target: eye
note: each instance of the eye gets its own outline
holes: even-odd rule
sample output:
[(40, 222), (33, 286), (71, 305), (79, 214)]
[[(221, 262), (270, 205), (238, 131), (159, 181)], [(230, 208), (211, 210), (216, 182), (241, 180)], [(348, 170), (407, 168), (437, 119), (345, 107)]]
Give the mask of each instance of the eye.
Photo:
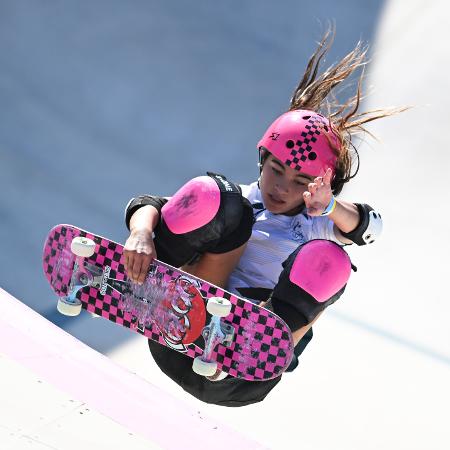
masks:
[(271, 167), (272, 171), (276, 174), (279, 175), (283, 174), (282, 173), (280, 170), (272, 166)]

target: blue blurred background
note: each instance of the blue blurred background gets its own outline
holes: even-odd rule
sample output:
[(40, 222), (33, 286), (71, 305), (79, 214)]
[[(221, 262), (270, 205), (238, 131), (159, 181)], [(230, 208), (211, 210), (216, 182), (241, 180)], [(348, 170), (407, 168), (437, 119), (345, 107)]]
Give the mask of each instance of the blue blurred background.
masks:
[[(57, 223), (71, 223), (121, 242), (127, 238), (122, 212), (129, 198), (141, 193), (171, 194), (187, 180), (208, 170), (220, 172), (237, 182), (252, 182), (257, 176), (257, 141), (273, 118), (286, 110), (292, 92), (329, 21), (335, 21), (337, 29), (336, 42), (328, 58), (330, 64), (353, 48), (359, 39), (370, 42), (383, 1), (316, 2), (284, 1), (282, 5), (269, 1), (126, 1), (110, 0), (80, 1), (3, 1), (0, 5), (0, 229), (3, 245), (0, 255), (0, 286), (63, 327), (70, 328), (74, 323), (56, 314), (53, 296), (42, 274), (41, 263), (42, 245), (48, 230)], [(115, 330), (119, 335), (105, 344), (87, 336), (78, 336), (103, 351), (128, 334)]]

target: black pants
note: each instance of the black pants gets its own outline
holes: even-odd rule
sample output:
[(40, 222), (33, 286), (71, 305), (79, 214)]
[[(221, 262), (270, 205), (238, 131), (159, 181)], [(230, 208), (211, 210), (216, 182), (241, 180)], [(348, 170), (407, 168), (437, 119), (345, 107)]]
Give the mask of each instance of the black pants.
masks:
[[(149, 347), (155, 361), (163, 372), (190, 394), (204, 402), (224, 406), (234, 407), (243, 406), (262, 401), (268, 394), (280, 381), (282, 376), (266, 381), (248, 381), (231, 377), (231, 376), (219, 381), (211, 381), (206, 378), (195, 373), (192, 369), (193, 359), (176, 351), (163, 346), (149, 339)], [(292, 371), (298, 366), (298, 358), (312, 338), (313, 333), (311, 328), (305, 335), (295, 348), (293, 361), (287, 371)]]

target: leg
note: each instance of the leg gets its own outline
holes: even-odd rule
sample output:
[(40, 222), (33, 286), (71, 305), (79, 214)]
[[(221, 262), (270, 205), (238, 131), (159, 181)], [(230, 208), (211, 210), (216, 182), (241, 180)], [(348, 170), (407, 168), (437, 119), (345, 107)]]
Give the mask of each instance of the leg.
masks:
[[(222, 270), (227, 267), (227, 255), (233, 258), (238, 255), (243, 245), (250, 237), (253, 223), (253, 213), (251, 205), (243, 198), (238, 187), (229, 182), (222, 176), (197, 177), (185, 185), (168, 201), (162, 206), (159, 223), (155, 229), (155, 246), (159, 259), (177, 267), (188, 264), (186, 268), (195, 274), (211, 281), (205, 274), (204, 267), (216, 267)], [(205, 402), (228, 406), (241, 406), (262, 400), (278, 381), (251, 383), (253, 388), (249, 388), (246, 381), (230, 378), (215, 382), (210, 381), (192, 371), (192, 359), (149, 340), (149, 347), (155, 361), (163, 372), (192, 395)], [(188, 265), (204, 254), (196, 265)], [(214, 278), (215, 284), (222, 284)], [(214, 270), (216, 277), (219, 270)]]
[(205, 253), (223, 254), (236, 249), (241, 246), (250, 238), (253, 221), (253, 215), (251, 206), (246, 199), (242, 197), (239, 187), (219, 175), (212, 174), (195, 178), (187, 183), (162, 207), (160, 220), (155, 230), (155, 245), (158, 256), (161, 260), (178, 267), (195, 262), (198, 257)]
[(158, 344), (153, 341), (149, 340), (149, 345), (153, 358), (164, 373), (183, 388), (187, 392), (203, 402), (224, 406), (235, 407), (244, 406), (262, 401), (275, 386), (280, 381), (281, 377), (265, 381), (255, 381), (253, 382), (229, 377), (219, 381), (211, 381), (204, 377), (196, 374), (192, 370), (192, 359), (186, 355), (172, 351)]
[(333, 242), (325, 240), (313, 240), (299, 247), (283, 264), (284, 268), (275, 287), (271, 297), (271, 303), (275, 312), (284, 319), (294, 333), (302, 328), (306, 332), (310, 325), (325, 308), (336, 301), (343, 293), (351, 272), (351, 262), (346, 252), (338, 245)]

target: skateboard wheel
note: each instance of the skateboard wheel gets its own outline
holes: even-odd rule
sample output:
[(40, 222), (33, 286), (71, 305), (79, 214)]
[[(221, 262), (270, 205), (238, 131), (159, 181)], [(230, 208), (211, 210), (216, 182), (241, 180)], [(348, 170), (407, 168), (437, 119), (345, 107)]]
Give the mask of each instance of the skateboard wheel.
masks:
[(224, 379), (228, 376), (228, 373), (221, 371), (220, 371), (212, 376), (208, 376), (207, 378), (211, 381), (220, 381)]
[(88, 238), (78, 236), (73, 239), (71, 243), (71, 250), (76, 256), (85, 257), (91, 257), (95, 252), (95, 242)]
[(82, 309), (82, 305), (81, 302), (77, 303), (68, 302), (65, 298), (60, 298), (58, 301), (57, 306), (57, 310), (62, 314), (68, 316), (75, 316), (79, 315)]
[(217, 369), (217, 362), (213, 361), (207, 361), (203, 360), (200, 356), (194, 359), (193, 364), (193, 371), (199, 375), (206, 376), (212, 376), (216, 373)]
[(229, 300), (221, 297), (212, 297), (208, 299), (207, 310), (210, 314), (215, 316), (224, 317), (230, 314), (232, 304)]

